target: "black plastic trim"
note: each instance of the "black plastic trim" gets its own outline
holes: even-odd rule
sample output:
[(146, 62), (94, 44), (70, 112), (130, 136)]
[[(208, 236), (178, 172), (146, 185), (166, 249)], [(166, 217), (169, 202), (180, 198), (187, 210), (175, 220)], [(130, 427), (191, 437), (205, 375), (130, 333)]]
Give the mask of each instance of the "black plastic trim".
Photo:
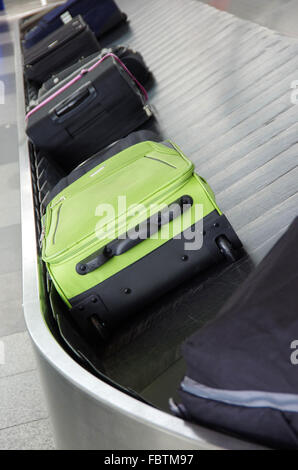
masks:
[(156, 300), (168, 291), (212, 265), (222, 262), (225, 258), (220, 252), (216, 242), (219, 236), (225, 235), (231, 243), (235, 250), (240, 250), (242, 244), (226, 217), (214, 211), (203, 219), (203, 246), (197, 250), (185, 250), (185, 243), (189, 242), (191, 234), (202, 230), (201, 221), (184, 231), (180, 239), (174, 238), (133, 264), (85, 292), (69, 300), (72, 306), (71, 314), (74, 319), (84, 331), (89, 324), (91, 315), (96, 315), (105, 327), (112, 329), (139, 309), (143, 309), (150, 303)]

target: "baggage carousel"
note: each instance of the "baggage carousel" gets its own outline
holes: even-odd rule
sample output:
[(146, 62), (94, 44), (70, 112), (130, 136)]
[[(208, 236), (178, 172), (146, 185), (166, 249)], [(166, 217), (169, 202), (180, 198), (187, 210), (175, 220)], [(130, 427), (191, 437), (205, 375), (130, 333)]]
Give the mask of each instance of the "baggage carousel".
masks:
[(265, 255), (298, 214), (297, 122), (298, 112), (291, 86), (297, 78), (297, 40), (282, 35), (212, 8), (196, 0), (147, 0), (141, 3), (134, 0), (119, 0), (118, 5), (128, 14), (129, 22), (105, 38), (105, 44), (128, 44), (142, 53), (154, 76), (154, 82), (148, 96), (155, 109), (155, 126), (160, 134), (175, 141), (195, 163), (199, 174), (205, 177), (216, 194), (218, 204), (227, 216), (244, 244), (245, 255), (234, 265), (223, 264), (202, 274), (136, 315), (130, 324), (123, 326), (100, 352), (100, 360), (104, 366), (105, 377), (92, 372), (91, 368), (78, 362), (60, 339), (51, 319), (52, 314), (38, 248), (41, 199), (36, 169), (39, 159), (25, 135), (25, 111), (26, 89), (23, 77), (19, 22), (14, 22), (15, 66), (17, 93), (20, 170), (22, 208), (23, 276), (23, 302), (26, 322), (36, 350), (42, 379), (54, 428), (57, 447), (63, 449), (249, 449), (259, 446), (185, 421), (170, 415), (168, 404), (170, 396), (178, 399), (177, 390), (185, 369), (180, 350), (181, 343), (191, 334), (215, 316), (225, 301), (243, 281), (251, 270)]

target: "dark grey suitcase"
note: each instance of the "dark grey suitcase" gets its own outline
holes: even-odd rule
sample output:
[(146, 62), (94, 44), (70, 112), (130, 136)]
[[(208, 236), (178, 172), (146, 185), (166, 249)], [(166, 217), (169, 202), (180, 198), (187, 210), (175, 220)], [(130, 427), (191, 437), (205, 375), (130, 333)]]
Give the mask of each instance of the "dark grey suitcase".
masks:
[(100, 46), (94, 34), (80, 16), (60, 28), (33, 47), (28, 50), (24, 49), (24, 70), (26, 78), (40, 85), (50, 78), (53, 73), (59, 72), (65, 68), (77, 62), (81, 57), (85, 57), (97, 52), (100, 50)]
[(98, 38), (117, 26), (122, 22), (126, 21), (127, 17), (118, 7), (114, 0), (69, 0), (58, 6), (42, 17), (40, 21), (25, 35), (24, 43), (26, 48), (30, 48), (47, 36), (52, 33), (72, 18), (81, 15), (90, 28)]
[(62, 83), (60, 88), (52, 94), (45, 95), (44, 100), (27, 114), (27, 133), (32, 142), (40, 149), (46, 152), (48, 156), (57, 161), (64, 170), (69, 171), (95, 153), (138, 128), (152, 116), (151, 108), (146, 104), (147, 94), (144, 88), (133, 76), (116, 55), (108, 54), (91, 67), (82, 71), (70, 80)]

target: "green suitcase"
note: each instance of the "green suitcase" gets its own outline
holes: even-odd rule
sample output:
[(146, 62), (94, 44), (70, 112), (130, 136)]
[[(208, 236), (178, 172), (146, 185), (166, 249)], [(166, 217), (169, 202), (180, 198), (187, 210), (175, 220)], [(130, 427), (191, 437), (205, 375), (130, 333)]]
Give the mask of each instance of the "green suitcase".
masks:
[(214, 195), (206, 181), (195, 173), (193, 164), (174, 143), (146, 141), (129, 147), (89, 171), (58, 194), (47, 207), (43, 221), (42, 256), (54, 285), (69, 309), (70, 314), (80, 328), (87, 332), (94, 326), (101, 332), (111, 329), (126, 320), (128, 316), (184, 281), (210, 266), (223, 260), (224, 255), (233, 261), (241, 247), (241, 242), (228, 221), (217, 206)]

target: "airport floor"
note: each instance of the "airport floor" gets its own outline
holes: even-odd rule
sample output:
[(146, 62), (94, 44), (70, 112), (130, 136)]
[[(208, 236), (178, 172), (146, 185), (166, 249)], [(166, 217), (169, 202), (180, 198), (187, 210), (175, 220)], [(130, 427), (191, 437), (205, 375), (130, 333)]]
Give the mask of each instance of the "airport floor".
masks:
[[(0, 346), (4, 343), (5, 359), (4, 364), (0, 364), (0, 449), (54, 449), (53, 436), (30, 342), (23, 317), (22, 308), (21, 226), (20, 215), (20, 201), (16, 96), (14, 54), (11, 34), (9, 30), (10, 20), (29, 12), (36, 12), (45, 5), (56, 2), (33, 0), (6, 0), (6, 11), (0, 14), (0, 79), (5, 85), (5, 101), (0, 103), (0, 140), (1, 144), (0, 161), (0, 255), (1, 259), (0, 268)], [(298, 36), (298, 26), (297, 21), (298, 3), (294, 0), (210, 0), (205, 2), (229, 11), (236, 15), (256, 22), (292, 36)]]
[(38, 11), (44, 2), (36, 1), (19, 1), (7, 0), (6, 4), (7, 10), (0, 15), (0, 79), (5, 85), (4, 103), (0, 103), (0, 140), (1, 144), (0, 161), (0, 254), (2, 261), (0, 265), (0, 339), (2, 350), (4, 344), (4, 364), (0, 364), (0, 449), (54, 449), (54, 445), (52, 433), (36, 367), (34, 356), (24, 321), (22, 309), (22, 283), (20, 198), (18, 152), (17, 115), (14, 53), (10, 28), (10, 20), (29, 11)]

